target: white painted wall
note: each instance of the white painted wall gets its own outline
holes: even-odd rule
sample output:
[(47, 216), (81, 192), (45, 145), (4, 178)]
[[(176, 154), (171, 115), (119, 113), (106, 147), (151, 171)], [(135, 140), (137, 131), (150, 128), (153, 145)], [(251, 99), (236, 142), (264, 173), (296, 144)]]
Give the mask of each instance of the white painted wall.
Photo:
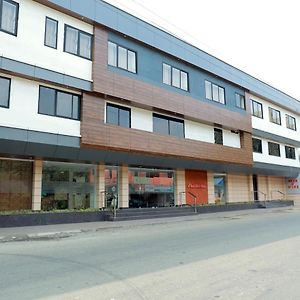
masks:
[[(87, 80), (92, 81), (92, 62), (86, 59), (67, 53), (63, 52), (64, 36), (64, 25), (67, 24), (89, 33), (93, 34), (93, 26), (40, 4), (31, 0), (18, 0), (19, 6), (19, 12), (18, 33), (17, 37), (5, 33), (0, 31), (0, 55), (5, 57), (65, 74)], [(45, 22), (46, 16), (54, 19), (58, 21), (58, 48), (54, 49), (44, 46)]]
[(286, 158), (285, 149), (285, 145), (281, 144), (280, 145), (280, 151), (281, 157), (277, 157), (275, 156), (269, 155), (268, 144), (268, 142), (271, 142), (278, 143), (273, 141), (264, 139), (258, 137), (254, 137), (262, 140), (262, 149), (263, 153), (262, 154), (258, 153), (253, 153), (253, 158), (254, 162), (258, 162), (286, 166), (296, 167), (300, 168), (300, 164), (299, 157), (300, 153), (299, 149), (296, 148), (295, 153), (296, 151), (296, 160)]
[[(285, 137), (293, 140), (300, 141), (300, 116), (297, 115), (289, 111), (253, 95), (250, 95), (250, 98), (263, 104), (263, 115), (264, 119), (262, 119), (252, 116), (252, 127), (263, 131), (271, 133), (276, 135)], [(281, 112), (281, 125), (270, 122), (269, 117), (269, 107), (273, 108)], [(286, 127), (286, 114), (290, 115), (296, 119), (296, 125), (297, 131), (291, 130)]]
[[(31, 130), (50, 133), (80, 137), (80, 121), (73, 120), (50, 116), (38, 114), (39, 88), (39, 83), (32, 81), (0, 74), (0, 76), (10, 77), (11, 81), (10, 108), (0, 108), (0, 126)], [(66, 90), (70, 93), (74, 91)], [(41, 85), (46, 86), (42, 82)], [(63, 91), (66, 89), (58, 89)]]
[(223, 144), (226, 146), (237, 148), (241, 148), (240, 138), (240, 134), (238, 132), (237, 134), (227, 130), (223, 130)]
[(152, 132), (153, 130), (153, 122), (152, 113), (153, 112), (142, 109), (134, 107), (131, 107), (131, 127), (135, 129), (138, 129), (147, 131)]
[(214, 128), (211, 126), (187, 120), (185, 122), (185, 136), (187, 139), (191, 139), (210, 143), (214, 143)]
[[(185, 120), (185, 138), (209, 143), (214, 143), (214, 127), (204, 124), (188, 120)], [(148, 110), (138, 108), (127, 105), (120, 105), (131, 109), (131, 128), (142, 130), (150, 132), (153, 132), (153, 112)], [(223, 138), (224, 146), (239, 148), (241, 147), (240, 142), (240, 134), (236, 134), (228, 130), (223, 129)], [(105, 102), (119, 105), (121, 104), (110, 101)], [(105, 123), (106, 121), (106, 108), (105, 110)]]

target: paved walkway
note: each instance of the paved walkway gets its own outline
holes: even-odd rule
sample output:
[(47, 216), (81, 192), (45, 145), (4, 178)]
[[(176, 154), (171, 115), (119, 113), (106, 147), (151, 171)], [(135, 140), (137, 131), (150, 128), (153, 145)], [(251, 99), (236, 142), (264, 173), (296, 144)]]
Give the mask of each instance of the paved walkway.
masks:
[(167, 218), (162, 218), (139, 220), (112, 222), (94, 222), (82, 223), (62, 224), (38, 226), (17, 227), (7, 228), (0, 228), (0, 243), (16, 241), (36, 240), (64, 238), (89, 232), (95, 232), (105, 230), (120, 228), (127, 228), (139, 226), (155, 225), (188, 221), (194, 221), (208, 219), (229, 218), (237, 216), (270, 213), (275, 211), (288, 210), (299, 210), (300, 207), (285, 207), (281, 208), (263, 209), (258, 209), (216, 213), (200, 214), (193, 216), (187, 216)]

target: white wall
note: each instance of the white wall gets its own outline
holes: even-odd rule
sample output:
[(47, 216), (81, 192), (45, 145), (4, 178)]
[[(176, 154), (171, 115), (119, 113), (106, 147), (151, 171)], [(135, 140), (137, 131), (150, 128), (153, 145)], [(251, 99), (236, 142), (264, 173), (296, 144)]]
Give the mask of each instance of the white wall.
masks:
[[(267, 101), (252, 95), (250, 95), (250, 98), (263, 104), (263, 115), (264, 119), (252, 116), (252, 127), (257, 129), (277, 135), (285, 137), (293, 140), (300, 141), (300, 116), (297, 115)], [(273, 108), (281, 112), (281, 125), (270, 122), (269, 117), (269, 107)], [(286, 127), (286, 114), (288, 114), (296, 119), (296, 125), (297, 131), (291, 130)]]
[[(31, 0), (18, 0), (19, 6), (19, 13), (18, 32), (17, 37), (0, 31), (0, 55), (9, 58), (19, 61), (76, 77), (87, 80), (92, 81), (92, 62), (86, 59), (78, 57), (74, 55), (63, 52), (64, 34), (64, 25), (67, 24), (87, 32), (93, 34), (93, 26), (40, 4)], [(54, 19), (58, 21), (58, 49), (54, 49), (44, 46), (45, 20), (46, 16)]]
[[(80, 137), (80, 121), (73, 120), (50, 116), (38, 114), (39, 88), (39, 83), (32, 81), (0, 74), (0, 76), (10, 77), (11, 81), (10, 108), (0, 108), (0, 126), (31, 130), (50, 133)], [(66, 89), (58, 89), (63, 91)], [(66, 91), (75, 93), (69, 90)], [(46, 85), (42, 83), (41, 85)]]
[[(204, 124), (188, 120), (185, 120), (185, 138), (209, 143), (214, 143), (214, 127)], [(131, 128), (142, 130), (150, 132), (153, 132), (153, 112), (148, 110), (138, 108), (127, 105), (122, 104), (121, 106), (123, 106), (131, 109)], [(223, 140), (224, 146), (239, 148), (241, 147), (240, 142), (240, 134), (233, 133), (229, 130), (223, 129)], [(119, 105), (119, 103), (115, 103), (111, 101), (105, 102), (114, 104)], [(106, 108), (105, 110), (105, 121), (106, 119)]]
[(253, 158), (254, 162), (258, 162), (265, 163), (280, 165), (285, 166), (297, 167), (300, 168), (299, 156), (300, 152), (297, 148), (295, 149), (296, 159), (287, 159), (286, 156), (285, 150), (285, 146), (286, 145), (280, 144), (280, 157), (269, 155), (268, 144), (268, 142), (271, 142), (278, 143), (273, 141), (264, 139), (257, 137), (253, 137), (262, 140), (262, 149), (263, 153), (262, 154), (258, 153), (253, 153)]

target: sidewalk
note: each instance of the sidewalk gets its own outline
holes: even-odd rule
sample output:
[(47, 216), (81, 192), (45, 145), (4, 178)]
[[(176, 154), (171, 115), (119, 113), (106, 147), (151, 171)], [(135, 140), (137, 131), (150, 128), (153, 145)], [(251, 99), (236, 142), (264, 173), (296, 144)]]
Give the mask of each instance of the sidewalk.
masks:
[(96, 232), (103, 230), (109, 230), (151, 225), (168, 224), (186, 221), (191, 221), (226, 218), (249, 215), (270, 213), (279, 211), (300, 209), (297, 207), (285, 207), (281, 208), (261, 209), (255, 209), (239, 211), (223, 212), (203, 214), (198, 214), (194, 216), (173, 217), (169, 218), (162, 218), (138, 220), (109, 222), (97, 222), (81, 223), (63, 224), (39, 226), (18, 227), (8, 228), (0, 228), (0, 243), (19, 241), (42, 240), (65, 238), (85, 233)]

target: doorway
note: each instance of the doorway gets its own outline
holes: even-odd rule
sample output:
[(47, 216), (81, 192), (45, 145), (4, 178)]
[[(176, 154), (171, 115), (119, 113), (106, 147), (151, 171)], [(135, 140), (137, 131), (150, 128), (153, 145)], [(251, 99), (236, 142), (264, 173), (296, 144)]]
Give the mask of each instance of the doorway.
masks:
[(253, 187), (254, 197), (254, 201), (259, 201), (258, 188), (258, 182), (257, 175), (253, 175)]
[(226, 202), (226, 175), (215, 175), (214, 178), (214, 185), (215, 203), (218, 204), (225, 204)]

